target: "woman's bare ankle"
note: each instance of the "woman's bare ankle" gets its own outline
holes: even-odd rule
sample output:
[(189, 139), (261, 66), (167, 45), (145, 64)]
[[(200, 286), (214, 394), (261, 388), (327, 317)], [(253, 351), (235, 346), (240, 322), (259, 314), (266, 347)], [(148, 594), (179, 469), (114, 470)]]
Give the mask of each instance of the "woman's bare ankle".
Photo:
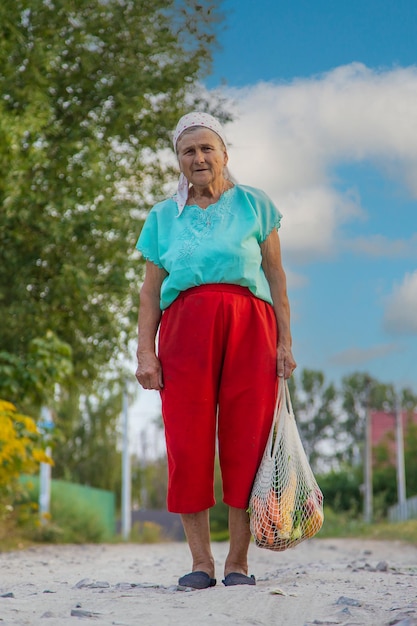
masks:
[(248, 575), (248, 563), (246, 562), (241, 562), (229, 560), (226, 560), (224, 570), (224, 575), (226, 576), (230, 573), (240, 573), (246, 575)]
[(192, 571), (203, 571), (208, 574), (211, 578), (214, 578), (215, 574), (215, 569), (214, 558), (209, 559), (211, 560), (197, 561), (193, 561)]

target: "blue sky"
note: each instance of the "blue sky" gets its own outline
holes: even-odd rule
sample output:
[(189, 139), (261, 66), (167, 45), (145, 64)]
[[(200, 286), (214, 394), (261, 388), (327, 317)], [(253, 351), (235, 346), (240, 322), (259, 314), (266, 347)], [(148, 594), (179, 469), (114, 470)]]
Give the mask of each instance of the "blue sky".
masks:
[(215, 51), (213, 73), (205, 83), (211, 87), (216, 86), (223, 81), (230, 85), (243, 86), (265, 80), (269, 81), (292, 80), (296, 77), (310, 77), (356, 61), (375, 68), (412, 65), (416, 63), (417, 3), (413, 0), (350, 0), (346, 2), (330, 0), (223, 0), (222, 6), (225, 17), (218, 29), (219, 50)]
[(239, 182), (265, 188), (284, 214), (280, 233), (292, 307), (294, 350), (300, 368), (307, 367), (324, 371), (328, 379), (337, 382), (343, 375), (364, 370), (383, 382), (412, 387), (417, 393), (417, 45), (417, 1), (352, 0), (348, 3), (331, 0), (258, 0), (224, 0), (225, 18), (219, 28), (220, 48), (214, 52), (213, 72), (204, 83), (209, 90), (219, 91), (231, 100), (235, 121), (225, 127), (230, 144), (230, 169)]
[[(236, 119), (225, 127), (229, 143), (230, 169), (240, 183), (261, 187), (271, 196), (284, 215), (280, 234), (291, 302), (294, 352), (299, 367), (324, 371), (327, 381), (339, 382), (342, 376), (358, 371), (367, 372), (380, 381), (417, 390), (417, 2), (413, 0), (308, 0), (223, 0), (225, 18), (218, 28), (219, 48), (214, 54), (213, 72), (205, 81), (205, 88), (227, 97)], [(159, 397), (156, 392), (139, 391), (139, 423), (147, 422), (159, 413)]]

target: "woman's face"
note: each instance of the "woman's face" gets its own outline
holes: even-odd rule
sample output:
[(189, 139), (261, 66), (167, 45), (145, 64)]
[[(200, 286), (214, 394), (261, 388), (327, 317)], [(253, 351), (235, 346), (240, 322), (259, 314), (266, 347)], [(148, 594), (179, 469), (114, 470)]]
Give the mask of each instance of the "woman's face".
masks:
[(209, 129), (201, 127), (185, 131), (178, 140), (177, 145), (177, 154), (180, 168), (183, 173), (191, 184), (196, 187), (204, 187), (223, 180), (223, 172), (228, 160), (227, 152), (221, 140), (217, 134)]

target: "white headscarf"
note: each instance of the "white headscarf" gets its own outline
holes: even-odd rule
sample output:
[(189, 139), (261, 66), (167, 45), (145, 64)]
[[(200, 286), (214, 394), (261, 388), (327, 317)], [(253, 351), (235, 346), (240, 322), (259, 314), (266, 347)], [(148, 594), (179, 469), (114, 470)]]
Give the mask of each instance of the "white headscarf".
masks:
[[(177, 153), (177, 142), (181, 134), (186, 130), (195, 126), (201, 126), (209, 129), (216, 133), (221, 138), (226, 148), (227, 146), (224, 130), (221, 125), (214, 117), (209, 114), (201, 112), (192, 112), (181, 117), (174, 132), (173, 139), (174, 149)], [(179, 178), (176, 196), (178, 211), (177, 217), (181, 215), (188, 197), (189, 182), (182, 172)]]

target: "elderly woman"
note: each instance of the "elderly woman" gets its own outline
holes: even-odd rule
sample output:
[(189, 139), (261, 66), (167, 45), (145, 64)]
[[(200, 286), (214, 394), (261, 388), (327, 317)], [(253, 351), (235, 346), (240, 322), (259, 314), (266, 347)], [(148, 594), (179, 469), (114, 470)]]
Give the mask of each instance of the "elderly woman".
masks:
[[(205, 113), (193, 112), (181, 118), (174, 133), (174, 145), (181, 173), (176, 195), (155, 205), (150, 212), (136, 245), (146, 260), (146, 272), (140, 294), (137, 380), (144, 388), (158, 390), (161, 396), (168, 460), (168, 510), (180, 514), (192, 557), (192, 571), (179, 579), (179, 585), (202, 589), (216, 584), (210, 540), (209, 510), (214, 504), (214, 466), (217, 441), (223, 488), (223, 500), (229, 507), (230, 545), (224, 568), (224, 585), (255, 584), (254, 576), (248, 576), (248, 553), (250, 534), (247, 510), (252, 484), (266, 444), (272, 421), (277, 389), (277, 376), (289, 377), (296, 366), (291, 349), (290, 314), (278, 234), (281, 215), (266, 194), (257, 189), (232, 183), (227, 171), (228, 156), (223, 128), (216, 119)], [(156, 352), (156, 336), (159, 328), (159, 340)]]

